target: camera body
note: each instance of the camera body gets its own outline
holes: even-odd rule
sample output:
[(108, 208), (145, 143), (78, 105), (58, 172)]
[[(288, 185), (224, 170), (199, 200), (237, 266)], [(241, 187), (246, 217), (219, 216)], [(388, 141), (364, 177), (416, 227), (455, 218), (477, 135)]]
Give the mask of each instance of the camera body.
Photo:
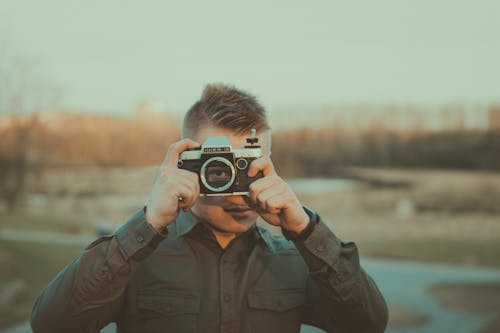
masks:
[(198, 148), (185, 151), (180, 154), (178, 165), (179, 168), (194, 172), (199, 175), (200, 189), (200, 196), (207, 196), (248, 195), (250, 183), (259, 178), (264, 177), (260, 171), (255, 177), (249, 177), (247, 174), (250, 163), (254, 160), (262, 156), (261, 146), (256, 145), (257, 141), (254, 130), (252, 131), (253, 137), (247, 139), (248, 145), (240, 149), (233, 149), (227, 137), (223, 136), (218, 136), (208, 137), (204, 143)]

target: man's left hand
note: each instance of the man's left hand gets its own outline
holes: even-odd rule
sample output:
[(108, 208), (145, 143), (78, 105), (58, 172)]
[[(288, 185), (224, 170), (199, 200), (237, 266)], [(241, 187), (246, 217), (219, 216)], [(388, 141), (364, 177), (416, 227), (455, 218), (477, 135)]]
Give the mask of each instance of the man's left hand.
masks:
[(263, 171), (263, 178), (260, 178), (251, 183), (249, 189), (249, 198), (250, 204), (259, 214), (265, 221), (272, 225), (279, 226), (287, 230), (298, 234), (306, 228), (309, 222), (309, 217), (295, 194), (288, 184), (281, 178), (277, 174), (269, 157), (261, 157), (252, 162), (248, 171), (248, 177), (254, 177), (259, 171)]

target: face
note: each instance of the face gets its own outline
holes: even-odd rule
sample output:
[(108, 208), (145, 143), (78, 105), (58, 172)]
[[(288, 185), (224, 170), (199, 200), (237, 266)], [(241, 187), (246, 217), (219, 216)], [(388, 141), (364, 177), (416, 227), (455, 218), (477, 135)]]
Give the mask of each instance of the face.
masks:
[[(247, 231), (256, 221), (258, 214), (247, 205), (243, 196), (200, 196), (192, 208), (194, 214), (204, 219), (217, 230), (223, 231), (229, 233), (241, 233)], [(242, 148), (247, 144), (246, 139), (251, 135), (236, 135), (229, 130), (209, 126), (199, 130), (197, 134), (193, 139), (202, 144), (209, 136), (227, 136), (234, 150)], [(269, 156), (270, 152), (271, 142), (270, 131), (268, 130), (257, 134), (262, 151), (264, 156)]]

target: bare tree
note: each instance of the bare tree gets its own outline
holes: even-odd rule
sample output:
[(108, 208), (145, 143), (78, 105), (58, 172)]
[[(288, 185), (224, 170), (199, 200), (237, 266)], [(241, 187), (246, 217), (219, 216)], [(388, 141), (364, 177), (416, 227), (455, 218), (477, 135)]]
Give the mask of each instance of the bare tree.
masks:
[(4, 202), (9, 212), (14, 212), (25, 193), (27, 174), (32, 170), (41, 170), (43, 166), (43, 154), (37, 151), (33, 134), (39, 125), (39, 118), (40, 112), (49, 110), (55, 106), (59, 96), (58, 89), (48, 81), (40, 71), (40, 64), (27, 60), (13, 54), (5, 41), (0, 41), (0, 200)]

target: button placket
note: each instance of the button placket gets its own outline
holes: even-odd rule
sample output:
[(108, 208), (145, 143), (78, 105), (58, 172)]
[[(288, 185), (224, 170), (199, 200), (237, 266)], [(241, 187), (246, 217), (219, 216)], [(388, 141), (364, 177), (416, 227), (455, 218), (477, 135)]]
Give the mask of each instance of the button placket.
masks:
[[(230, 267), (231, 263), (225, 258), (223, 253), (220, 263), (220, 295), (222, 300), (226, 303), (230, 303), (232, 299), (231, 293), (232, 295), (231, 284), (232, 280)], [(224, 311), (224, 306), (223, 309)]]
[(221, 302), (221, 333), (228, 333), (233, 331), (234, 319), (234, 314), (236, 310), (234, 304), (234, 298), (233, 291), (235, 282), (232, 273), (233, 263), (229, 260), (224, 258), (227, 252), (222, 255), (222, 256), (219, 262), (219, 272), (220, 276), (219, 295)]

